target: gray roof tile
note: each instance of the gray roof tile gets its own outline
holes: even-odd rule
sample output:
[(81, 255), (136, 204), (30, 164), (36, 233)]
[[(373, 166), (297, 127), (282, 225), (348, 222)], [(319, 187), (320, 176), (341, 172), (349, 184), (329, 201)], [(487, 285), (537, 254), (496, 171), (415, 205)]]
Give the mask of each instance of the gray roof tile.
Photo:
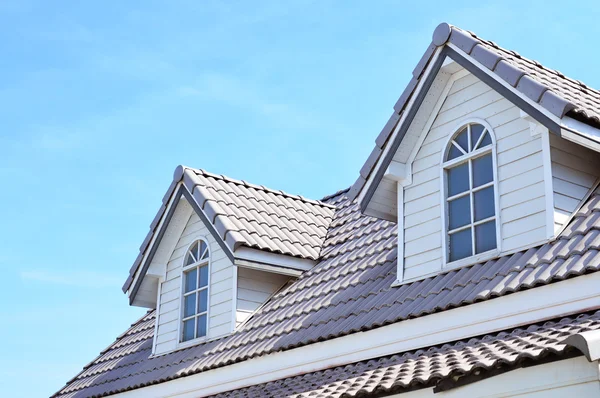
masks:
[[(305, 259), (318, 260), (328, 228), (333, 216), (335, 208), (325, 202), (312, 200), (226, 177), (201, 170), (179, 166), (174, 174), (175, 181), (169, 186), (167, 201), (178, 183), (183, 178), (183, 183), (232, 252), (240, 246), (244, 246)], [(155, 232), (160, 219), (167, 209), (163, 203), (151, 225), (150, 230), (140, 247), (140, 252), (130, 271), (130, 275), (123, 287), (124, 292), (128, 289)]]
[[(475, 34), (447, 24), (440, 24), (433, 34), (432, 45), (441, 46), (451, 43), (476, 61), (480, 63), (517, 90), (560, 119), (567, 114), (594, 126), (600, 126), (600, 91), (593, 89), (581, 82), (567, 77), (560, 72), (545, 67), (538, 62), (523, 57), (516, 52), (505, 49), (492, 42), (480, 38)], [(375, 147), (368, 160), (362, 167), (358, 178), (350, 189), (349, 198), (356, 198), (366, 183), (390, 138), (393, 130), (405, 110), (406, 105), (413, 94), (422, 76), (418, 74), (413, 76), (394, 107), (394, 112), (375, 141)], [(423, 70), (433, 53), (430, 44), (416, 68)], [(447, 41), (441, 42), (445, 37)]]
[(154, 319), (152, 311), (120, 337), (56, 395), (77, 397), (100, 396), (172, 379), (279, 351), (301, 346), (464, 305), (501, 296), (513, 292), (600, 270), (600, 190), (593, 194), (557, 239), (544, 245), (497, 259), (441, 274), (395, 288), (391, 287), (396, 277), (396, 224), (361, 215), (357, 203), (348, 201), (342, 192), (327, 198), (328, 204), (336, 206), (335, 214), (330, 224), (319, 263), (287, 288), (276, 295), (231, 336), (150, 359)]
[(376, 392), (380, 394), (399, 393), (411, 389), (435, 386), (439, 381), (450, 376), (463, 376), (490, 369), (506, 371), (527, 363), (549, 357), (558, 358), (576, 351), (564, 343), (566, 338), (585, 331), (600, 330), (600, 312), (594, 312), (501, 332), (443, 345), (397, 354), (304, 374), (214, 395), (210, 398), (228, 398), (241, 397), (336, 398), (361, 396)]

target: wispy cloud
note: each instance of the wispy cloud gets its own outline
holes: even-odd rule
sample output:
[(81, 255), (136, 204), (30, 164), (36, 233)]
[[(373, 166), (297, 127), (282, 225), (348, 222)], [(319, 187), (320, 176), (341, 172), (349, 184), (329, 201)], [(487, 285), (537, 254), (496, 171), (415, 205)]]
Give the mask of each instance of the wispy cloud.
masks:
[(265, 88), (246, 80), (230, 75), (220, 73), (206, 72), (192, 84), (180, 86), (177, 90), (177, 94), (182, 97), (192, 97), (211, 102), (220, 102), (237, 108), (249, 110), (277, 122), (292, 123), (297, 126), (315, 125), (316, 121), (314, 115), (310, 117), (297, 107), (274, 99), (267, 93)]
[(72, 286), (86, 288), (93, 288), (120, 287), (123, 281), (117, 276), (99, 273), (95, 272), (81, 271), (66, 273), (49, 272), (44, 270), (32, 270), (30, 271), (22, 271), (20, 274), (21, 279), (25, 281), (41, 282), (48, 284)]

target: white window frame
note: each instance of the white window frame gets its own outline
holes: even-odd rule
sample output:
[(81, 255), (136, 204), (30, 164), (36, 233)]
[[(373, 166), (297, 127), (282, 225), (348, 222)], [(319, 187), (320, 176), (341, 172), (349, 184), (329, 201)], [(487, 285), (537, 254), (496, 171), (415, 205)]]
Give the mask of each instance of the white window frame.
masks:
[[(182, 259), (182, 265), (180, 279), (180, 295), (179, 299), (180, 303), (180, 307), (177, 330), (177, 348), (183, 348), (203, 342), (209, 339), (210, 331), (210, 312), (211, 278), (211, 262), (212, 250), (209, 241), (206, 237), (201, 236), (196, 238), (187, 246)], [(207, 287), (200, 289), (198, 288), (193, 291), (197, 293), (205, 289), (207, 290), (207, 308), (206, 315), (207, 319), (206, 324), (207, 335), (184, 341), (183, 340), (183, 325), (184, 319), (189, 319), (193, 317), (184, 317), (184, 300), (186, 293), (184, 292), (185, 282), (185, 273), (194, 268), (199, 268), (202, 266), (208, 266), (208, 274)], [(208, 249), (208, 259), (201, 260), (187, 266), (185, 264), (187, 256), (193, 245), (200, 241), (204, 241)], [(197, 318), (197, 317), (205, 312), (193, 315)]]
[[(468, 118), (457, 124), (451, 135), (447, 138), (441, 154), (440, 171), (440, 181), (442, 181), (441, 198), (441, 217), (443, 224), (442, 236), (443, 264), (443, 269), (454, 269), (486, 261), (498, 256), (501, 252), (501, 245), (502, 241), (501, 232), (501, 219), (499, 197), (498, 169), (496, 145), (496, 138), (493, 130), (489, 123), (484, 119), (472, 118)], [(496, 229), (496, 248), (488, 251), (453, 261), (449, 261), (449, 217), (447, 192), (448, 188), (446, 170), (452, 167), (488, 153), (491, 151), (492, 156), (493, 178), (493, 183), (486, 184), (485, 187), (494, 186), (494, 192)], [(479, 149), (457, 158), (446, 162), (446, 157), (453, 140), (462, 129), (469, 124), (479, 124), (485, 127), (489, 134), (492, 142), (491, 149)], [(488, 218), (468, 225), (473, 226), (491, 220)], [(470, 187), (469, 192), (473, 192), (469, 181)], [(471, 211), (474, 211), (473, 206), (471, 202)], [(475, 244), (474, 239), (471, 244)]]

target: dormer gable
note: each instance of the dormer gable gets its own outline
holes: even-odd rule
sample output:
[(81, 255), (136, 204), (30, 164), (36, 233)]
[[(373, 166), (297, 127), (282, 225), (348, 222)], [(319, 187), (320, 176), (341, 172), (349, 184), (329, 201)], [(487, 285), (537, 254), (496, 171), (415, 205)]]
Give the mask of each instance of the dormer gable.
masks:
[(217, 175), (201, 170), (179, 166), (175, 171), (173, 181), (142, 245), (138, 256), (123, 287), (133, 305), (157, 309), (156, 327), (153, 351), (157, 355), (228, 334), (243, 323), (274, 294), (289, 282), (314, 266), (319, 256), (335, 207), (322, 202), (316, 201)]
[[(597, 186), (600, 175), (600, 145), (597, 108), (588, 104), (597, 100), (594, 93), (562, 75), (457, 28), (442, 23), (434, 33), (432, 43), (413, 72), (413, 78), (396, 104), (393, 115), (377, 138), (375, 147), (350, 192), (350, 197), (356, 198), (364, 214), (396, 222), (398, 226), (398, 285), (424, 278), (446, 270), (478, 263), (542, 244), (555, 238)], [(486, 145), (478, 147), (482, 131), (490, 138)]]

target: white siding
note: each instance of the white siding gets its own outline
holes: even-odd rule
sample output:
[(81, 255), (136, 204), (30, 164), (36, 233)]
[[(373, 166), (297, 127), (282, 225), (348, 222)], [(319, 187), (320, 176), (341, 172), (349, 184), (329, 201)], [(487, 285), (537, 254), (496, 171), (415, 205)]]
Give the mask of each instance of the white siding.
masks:
[(237, 298), (236, 327), (243, 322), (285, 284), (291, 277), (255, 270), (238, 267)]
[(449, 135), (453, 134), (461, 121), (467, 118), (485, 119), (492, 127), (497, 141), (498, 184), (502, 241), (501, 248), (503, 252), (511, 251), (546, 239), (546, 231), (543, 164), (542, 157), (542, 140), (540, 136), (532, 137), (528, 122), (521, 118), (519, 109), (472, 74), (455, 80), (412, 164), (412, 184), (404, 189), (405, 281), (439, 271), (443, 263), (442, 241), (445, 237), (441, 216), (441, 153)]
[(208, 242), (210, 251), (210, 298), (208, 338), (214, 338), (231, 332), (233, 311), (233, 265), (217, 242), (199, 218), (196, 213), (193, 213), (186, 225), (167, 264), (166, 277), (160, 288), (160, 303), (158, 311), (158, 327), (155, 339), (155, 353), (160, 354), (172, 350), (177, 347), (181, 297), (181, 278), (183, 259), (189, 245), (198, 238), (203, 238)]
[(508, 397), (531, 398), (552, 398), (575, 397), (581, 398), (598, 397), (600, 393), (600, 385), (597, 374), (597, 364), (589, 362), (582, 356), (574, 358), (530, 367), (521, 368), (477, 381), (469, 384), (442, 392), (434, 393), (432, 388), (428, 388), (390, 396), (396, 398), (460, 398), (467, 397), (490, 398)]
[(600, 175), (600, 155), (589, 149), (553, 135), (550, 138), (554, 198), (554, 216), (555, 230), (558, 231), (570, 217), (586, 196)]

